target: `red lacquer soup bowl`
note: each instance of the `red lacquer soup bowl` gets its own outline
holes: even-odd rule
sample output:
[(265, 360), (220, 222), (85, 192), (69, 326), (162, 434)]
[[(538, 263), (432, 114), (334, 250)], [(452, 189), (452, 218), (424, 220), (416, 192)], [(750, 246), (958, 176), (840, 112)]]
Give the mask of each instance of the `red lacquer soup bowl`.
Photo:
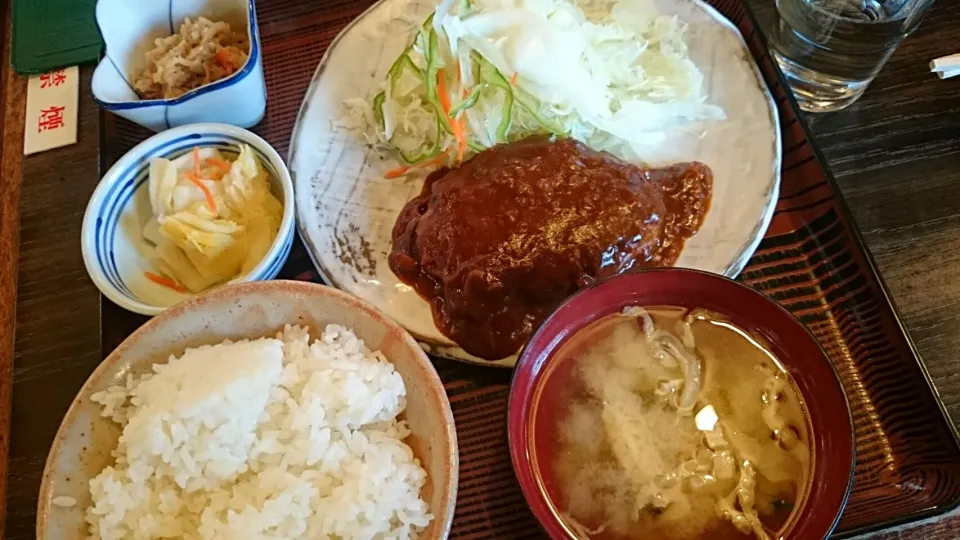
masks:
[(798, 497), (788, 520), (778, 536), (784, 540), (815, 540), (827, 537), (834, 528), (847, 501), (852, 481), (855, 458), (853, 426), (849, 405), (837, 372), (815, 339), (798, 320), (776, 303), (753, 289), (717, 275), (683, 269), (659, 269), (618, 276), (581, 291), (567, 300), (541, 325), (522, 352), (513, 377), (508, 406), (508, 436), (513, 467), (528, 503), (536, 517), (550, 536), (557, 539), (571, 539), (577, 537), (558, 517), (558, 511), (549, 499), (548, 480), (540, 469), (538, 456), (550, 456), (556, 444), (550, 435), (552, 429), (537, 411), (540, 398), (545, 410), (554, 405), (550, 400), (561, 394), (544, 385), (545, 373), (560, 371), (561, 362), (547, 369), (553, 361), (562, 357), (558, 352), (574, 335), (598, 321), (632, 306), (674, 306), (693, 309), (701, 308), (717, 313), (731, 323), (761, 338), (792, 378), (805, 404), (809, 422), (811, 458), (803, 493)]

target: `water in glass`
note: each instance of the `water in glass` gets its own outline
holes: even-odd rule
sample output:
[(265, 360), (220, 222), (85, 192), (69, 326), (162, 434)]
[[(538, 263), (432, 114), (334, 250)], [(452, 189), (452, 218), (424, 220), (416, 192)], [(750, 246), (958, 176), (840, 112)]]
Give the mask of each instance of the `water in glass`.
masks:
[(777, 0), (779, 23), (772, 35), (771, 43), (774, 55), (785, 75), (802, 109), (814, 112), (823, 112), (837, 110), (850, 105), (861, 95), (899, 44), (919, 23), (924, 13), (934, 0)]

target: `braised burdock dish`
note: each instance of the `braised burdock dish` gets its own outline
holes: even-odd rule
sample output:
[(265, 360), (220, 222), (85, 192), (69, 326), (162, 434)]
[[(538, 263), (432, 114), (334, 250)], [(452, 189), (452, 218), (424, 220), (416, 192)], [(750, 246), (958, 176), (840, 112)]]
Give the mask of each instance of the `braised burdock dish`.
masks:
[(250, 46), (245, 28), (233, 29), (230, 24), (220, 21), (212, 21), (202, 16), (194, 19), (186, 18), (176, 34), (154, 40), (154, 47), (146, 53), (146, 66), (133, 76), (134, 86), (139, 96), (144, 99), (169, 99), (176, 98), (192, 90), (230, 76), (245, 64), (249, 56)]

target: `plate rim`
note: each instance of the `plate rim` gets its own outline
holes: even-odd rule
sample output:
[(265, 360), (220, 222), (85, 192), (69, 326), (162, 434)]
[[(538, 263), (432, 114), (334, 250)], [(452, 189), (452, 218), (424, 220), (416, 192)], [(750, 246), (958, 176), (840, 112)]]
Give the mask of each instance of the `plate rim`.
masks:
[[(695, 6), (736, 38), (740, 47), (745, 53), (744, 58), (765, 101), (765, 107), (772, 129), (773, 154), (770, 187), (765, 196), (764, 209), (748, 240), (739, 248), (736, 256), (720, 275), (733, 279), (741, 273), (757, 249), (770, 225), (777, 206), (782, 178), (781, 174), (783, 151), (779, 111), (770, 89), (739, 28), (715, 8), (702, 0), (681, 0)], [(373, 12), (388, 2), (399, 2), (408, 3), (413, 0), (377, 0), (345, 26), (328, 45), (312, 75), (298, 110), (291, 134), (287, 155), (287, 165), (294, 185), (294, 202), (298, 199), (298, 176), (294, 166), (300, 140), (305, 114), (316, 92), (332, 53), (345, 36)], [(459, 362), (487, 367), (514, 368), (523, 347), (511, 356), (495, 360), (484, 360), (469, 354), (455, 343), (436, 343), (434, 339), (425, 337), (401, 324), (430, 355)], [(335, 288), (346, 291), (342, 285), (332, 278), (315, 254), (317, 250), (305, 228), (301, 214), (304, 210), (300, 204), (295, 204), (297, 233), (311, 262), (321, 278)]]

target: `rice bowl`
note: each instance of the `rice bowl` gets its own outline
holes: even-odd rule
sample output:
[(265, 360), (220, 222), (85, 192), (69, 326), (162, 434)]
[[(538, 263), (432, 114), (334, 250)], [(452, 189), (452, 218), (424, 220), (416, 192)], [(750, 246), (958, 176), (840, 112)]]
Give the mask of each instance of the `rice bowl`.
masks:
[(37, 538), (74, 538), (94, 531), (99, 538), (172, 537), (191, 538), (280, 538), (339, 537), (444, 538), (449, 531), (456, 491), (457, 459), (452, 415), (435, 372), (415, 342), (378, 313), (342, 293), (310, 283), (264, 282), (228, 287), (190, 301), (149, 322), (126, 341), (94, 372), (65, 418), (45, 469), (38, 513)]

